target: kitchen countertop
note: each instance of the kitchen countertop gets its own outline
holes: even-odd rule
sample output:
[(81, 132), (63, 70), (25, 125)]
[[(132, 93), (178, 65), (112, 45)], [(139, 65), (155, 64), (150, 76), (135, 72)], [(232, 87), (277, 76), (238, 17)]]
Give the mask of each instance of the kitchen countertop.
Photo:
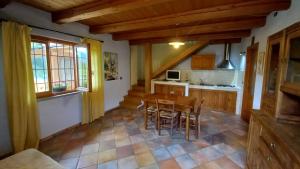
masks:
[(198, 85), (189, 85), (189, 88), (196, 89), (202, 89), (213, 90), (217, 90), (232, 91), (239, 91), (240, 89), (240, 87), (228, 87), (214, 86)]
[(187, 88), (198, 89), (216, 90), (231, 91), (239, 91), (240, 89), (241, 88), (236, 86), (234, 87), (226, 87), (214, 85), (200, 85), (192, 84), (188, 82), (181, 82), (171, 81), (167, 81), (153, 80), (154, 83), (161, 84), (171, 85), (186, 86)]

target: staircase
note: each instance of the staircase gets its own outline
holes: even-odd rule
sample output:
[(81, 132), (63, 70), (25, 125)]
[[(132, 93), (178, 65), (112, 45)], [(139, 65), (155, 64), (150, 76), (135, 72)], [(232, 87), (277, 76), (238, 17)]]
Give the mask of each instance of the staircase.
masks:
[(133, 85), (131, 90), (128, 91), (128, 95), (124, 96), (124, 100), (120, 102), (120, 107), (125, 108), (132, 109), (136, 109), (138, 105), (142, 104), (141, 103), (141, 99), (144, 97), (145, 93), (145, 88), (144, 81), (138, 81), (138, 83), (137, 85)]

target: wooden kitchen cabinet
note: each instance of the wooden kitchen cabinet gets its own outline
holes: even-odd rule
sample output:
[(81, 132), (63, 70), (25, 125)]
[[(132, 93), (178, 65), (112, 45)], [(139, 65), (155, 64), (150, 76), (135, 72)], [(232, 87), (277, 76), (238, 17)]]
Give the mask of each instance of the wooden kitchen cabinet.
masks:
[(299, 133), (299, 125), (294, 125), (279, 123), (273, 118), (269, 114), (255, 111), (253, 112), (251, 117), (248, 136), (247, 155), (247, 164), (249, 169), (299, 169), (300, 159), (299, 155), (300, 153), (300, 145), (298, 144), (300, 140)]
[(236, 106), (237, 92), (231, 91), (214, 90), (200, 89), (195, 89), (191, 88), (190, 90), (189, 88), (189, 95), (194, 97), (198, 99), (196, 100), (199, 101), (202, 99), (204, 99), (203, 107), (208, 108), (212, 110), (218, 111), (231, 113), (235, 113), (236, 111)]
[(213, 70), (215, 67), (215, 55), (213, 54), (208, 54), (206, 55), (196, 55), (192, 56), (191, 67), (192, 70)]
[(172, 94), (180, 96), (184, 96), (185, 94), (185, 87), (183, 86), (175, 85), (159, 84), (155, 84), (155, 93), (160, 94)]

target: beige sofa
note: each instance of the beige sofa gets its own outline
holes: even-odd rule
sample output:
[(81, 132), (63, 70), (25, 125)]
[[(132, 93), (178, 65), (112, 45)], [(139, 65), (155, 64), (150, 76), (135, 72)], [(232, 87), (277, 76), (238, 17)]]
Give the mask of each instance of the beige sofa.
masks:
[(61, 165), (52, 159), (48, 156), (42, 153), (35, 149), (29, 149), (27, 150), (26, 150), (6, 158), (0, 161), (0, 169), (64, 169)]

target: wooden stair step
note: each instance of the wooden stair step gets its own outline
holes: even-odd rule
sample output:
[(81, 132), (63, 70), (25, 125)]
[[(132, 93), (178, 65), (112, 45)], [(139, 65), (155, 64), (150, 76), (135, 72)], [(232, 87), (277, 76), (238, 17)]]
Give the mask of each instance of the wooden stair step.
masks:
[(128, 95), (132, 96), (141, 97), (143, 98), (145, 95), (145, 93), (143, 92), (131, 90), (128, 92)]
[(138, 108), (136, 107), (139, 106), (135, 104), (130, 102), (126, 102), (122, 101), (124, 102), (120, 102), (120, 107), (134, 110)]
[(137, 91), (139, 91), (144, 92), (145, 90), (145, 86), (135, 85), (133, 85), (132, 88), (132, 90)]
[(141, 103), (141, 99), (143, 98), (134, 96), (126, 95), (128, 96), (124, 96), (124, 101), (127, 101), (132, 103), (139, 104)]

